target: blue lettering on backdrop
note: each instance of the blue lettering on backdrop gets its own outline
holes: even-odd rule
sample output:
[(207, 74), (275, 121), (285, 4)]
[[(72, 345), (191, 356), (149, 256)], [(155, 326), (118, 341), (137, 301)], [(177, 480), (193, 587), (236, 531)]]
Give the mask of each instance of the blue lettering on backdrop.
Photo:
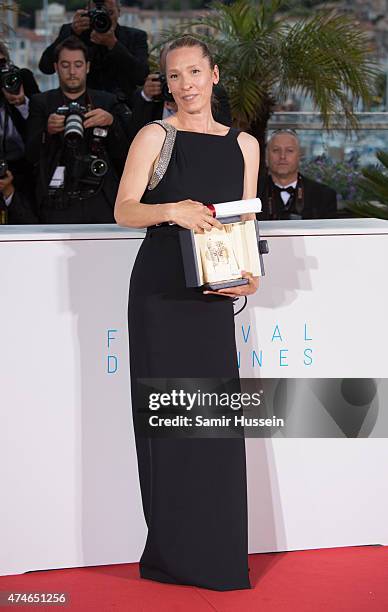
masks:
[(259, 357), (257, 354), (255, 350), (253, 350), (252, 353), (252, 367), (255, 367), (255, 362), (256, 360), (258, 364), (261, 368), (262, 366), (262, 350), (259, 351)]
[[(244, 363), (252, 368), (263, 367), (264, 358), (263, 351), (257, 344), (257, 340), (255, 337), (255, 331), (250, 324), (241, 324), (241, 336), (240, 340), (242, 344), (237, 352), (237, 360), (239, 370)], [(266, 363), (270, 363), (275, 359), (279, 367), (288, 367), (290, 364), (289, 359), (293, 359), (295, 350), (292, 346), (290, 349), (286, 348), (279, 349), (270, 352)], [(305, 343), (311, 343), (313, 339), (310, 327), (310, 323), (305, 322), (298, 335), (302, 337)], [(303, 348), (303, 366), (308, 367), (313, 366), (313, 349), (311, 345), (307, 348)], [(280, 328), (280, 324), (277, 322), (270, 334), (271, 343), (277, 340), (283, 343), (284, 341)], [(250, 339), (250, 344), (256, 345), (255, 348), (251, 347), (245, 347)], [(267, 341), (269, 340), (267, 335)]]
[[(107, 359), (107, 373), (110, 374), (116, 373), (118, 369), (118, 359), (116, 355), (114, 355), (108, 354)], [(116, 340), (116, 336), (113, 334), (119, 330), (115, 329), (108, 329), (107, 332), (107, 346), (109, 350), (112, 340)]]
[[(272, 337), (272, 341), (273, 343), (274, 339), (280, 339), (281, 343), (283, 341), (281, 336), (280, 331), (278, 324), (276, 324)], [(277, 329), (277, 334), (276, 332)]]
[(288, 363), (285, 362), (285, 361), (288, 357), (289, 356), (285, 353), (288, 353), (288, 349), (280, 349), (279, 354), (279, 363), (281, 367), (288, 367)]
[(310, 341), (313, 339), (310, 337), (308, 337), (307, 330), (307, 323), (305, 323), (304, 326), (304, 340), (306, 341)]
[(313, 361), (312, 356), (312, 352), (313, 352), (311, 348), (307, 348), (305, 349), (304, 350), (304, 357), (305, 357), (303, 362), (305, 366), (309, 366), (312, 365)]
[(107, 332), (107, 337), (108, 341), (107, 345), (109, 349), (110, 347), (110, 341), (115, 339), (115, 336), (111, 335), (112, 334), (115, 332), (117, 332), (117, 329), (108, 329)]
[[(112, 374), (116, 372), (118, 367), (118, 361), (116, 356), (112, 355), (108, 355), (107, 369), (107, 373), (110, 374)], [(111, 369), (111, 360), (113, 360), (113, 366)]]
[(251, 327), (251, 326), (249, 323), (247, 333), (245, 333), (245, 329), (243, 324), (242, 327), (242, 334), (244, 342), (244, 343), (248, 343), (247, 342), (249, 338)]

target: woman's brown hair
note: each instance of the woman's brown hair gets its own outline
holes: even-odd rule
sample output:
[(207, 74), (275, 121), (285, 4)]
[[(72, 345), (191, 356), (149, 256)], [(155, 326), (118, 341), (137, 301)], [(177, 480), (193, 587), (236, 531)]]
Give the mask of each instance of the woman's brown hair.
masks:
[(208, 47), (205, 43), (191, 35), (187, 34), (180, 37), (176, 39), (171, 43), (169, 44), (167, 53), (175, 49), (183, 48), (187, 48), (198, 47), (202, 50), (203, 57), (205, 57), (209, 60), (210, 68), (213, 68), (215, 64), (213, 57)]

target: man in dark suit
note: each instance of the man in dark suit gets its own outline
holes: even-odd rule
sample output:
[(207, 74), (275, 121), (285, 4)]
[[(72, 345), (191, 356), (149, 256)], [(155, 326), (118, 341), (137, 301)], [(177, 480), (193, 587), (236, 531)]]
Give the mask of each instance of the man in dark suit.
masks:
[[(151, 121), (164, 119), (176, 112), (177, 108), (173, 96), (169, 94), (167, 84), (165, 78), (165, 60), (169, 45), (165, 45), (161, 51), (160, 56), (160, 73), (153, 73), (148, 75), (142, 88), (138, 88), (133, 95), (132, 118), (132, 138), (144, 126)], [(219, 122), (225, 125), (232, 126), (232, 117), (228, 97), (225, 89), (220, 84), (216, 84), (213, 89), (212, 107), (214, 118)]]
[[(0, 224), (8, 224), (12, 225), (27, 224), (38, 224), (39, 220), (35, 208), (34, 203), (29, 195), (20, 189), (16, 189), (12, 172), (9, 169), (4, 177), (0, 177)], [(28, 186), (31, 188), (31, 184)]]
[[(25, 68), (17, 69), (12, 65), (6, 46), (0, 42), (0, 58), (1, 84), (6, 86), (0, 87), (0, 158), (4, 163), (0, 172), (0, 195), (4, 211), (9, 213), (8, 223), (13, 216), (12, 212), (16, 207), (17, 201), (24, 201), (34, 191), (32, 166), (28, 162), (25, 156), (26, 128), (30, 102), (32, 97), (40, 91), (31, 71)], [(25, 216), (26, 222), (31, 222), (32, 214)], [(23, 216), (19, 214), (20, 223)]]
[[(59, 44), (56, 51), (55, 66), (61, 87), (35, 96), (32, 100), (28, 124), (27, 157), (36, 163), (39, 171), (37, 192), (40, 220), (44, 223), (114, 223), (113, 209), (119, 182), (117, 169), (122, 167), (128, 148), (128, 139), (123, 130), (120, 116), (126, 108), (119, 104), (115, 95), (86, 88), (86, 78), (89, 65), (86, 46), (76, 37), (71, 37)], [(87, 110), (82, 112), (74, 111), (72, 120), (73, 132), (69, 131), (69, 106), (76, 103)], [(101, 168), (107, 172), (101, 174)]]
[(86, 13), (86, 9), (76, 11), (72, 23), (63, 25), (56, 40), (43, 53), (38, 67), (44, 74), (53, 74), (55, 70), (54, 65), (54, 52), (58, 44), (70, 36), (77, 36), (88, 46), (90, 65), (87, 82), (87, 86), (96, 89), (114, 93), (120, 98), (125, 99), (126, 103), (131, 106), (133, 92), (138, 85), (142, 85), (149, 71), (148, 62), (147, 33), (141, 30), (119, 25), (118, 21), (120, 9), (119, 0), (104, 0), (103, 4), (109, 15), (112, 25), (107, 33), (99, 33), (94, 30), (90, 31), (90, 20)]
[(281, 129), (274, 132), (267, 143), (266, 158), (268, 169), (268, 173), (259, 188), (259, 196), (262, 201), (262, 213), (257, 216), (262, 220), (297, 219), (313, 219), (336, 218), (337, 198), (336, 193), (332, 188), (303, 176), (299, 171), (301, 150), (298, 136), (294, 130)]

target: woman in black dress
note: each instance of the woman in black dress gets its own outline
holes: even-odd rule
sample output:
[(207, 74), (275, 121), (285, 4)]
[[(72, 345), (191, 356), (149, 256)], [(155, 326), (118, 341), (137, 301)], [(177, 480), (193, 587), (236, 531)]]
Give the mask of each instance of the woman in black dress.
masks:
[[(129, 324), (132, 401), (134, 415), (143, 409), (136, 382), (140, 378), (238, 378), (232, 297), (256, 292), (258, 280), (245, 272), (250, 284), (213, 293), (186, 288), (178, 234), (179, 226), (203, 233), (221, 225), (204, 204), (255, 198), (259, 163), (259, 145), (252, 136), (215, 122), (211, 110), (212, 87), (220, 78), (207, 47), (194, 38), (187, 36), (173, 42), (167, 54), (167, 82), (179, 111), (167, 120), (146, 125), (137, 135), (130, 148), (115, 207), (115, 218), (120, 225), (131, 227), (147, 227), (147, 234), (139, 251), (131, 277), (129, 303)], [(141, 577), (169, 583), (193, 585), (216, 590), (250, 589), (248, 570), (245, 438), (144, 438), (137, 434), (135, 420), (135, 433), (143, 507), (148, 529), (147, 541), (140, 562)]]

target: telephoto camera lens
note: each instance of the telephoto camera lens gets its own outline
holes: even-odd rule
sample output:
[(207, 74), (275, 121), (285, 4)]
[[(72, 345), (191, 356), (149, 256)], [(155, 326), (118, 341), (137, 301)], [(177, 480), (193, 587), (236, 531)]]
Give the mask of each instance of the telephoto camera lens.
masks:
[(106, 173), (108, 169), (107, 163), (103, 160), (104, 159), (98, 158), (92, 161), (90, 166), (90, 170), (93, 175), (99, 178), (103, 177)]
[(78, 114), (69, 114), (66, 119), (64, 133), (64, 137), (67, 143), (71, 146), (76, 146), (80, 140), (82, 140), (84, 133), (83, 118)]

